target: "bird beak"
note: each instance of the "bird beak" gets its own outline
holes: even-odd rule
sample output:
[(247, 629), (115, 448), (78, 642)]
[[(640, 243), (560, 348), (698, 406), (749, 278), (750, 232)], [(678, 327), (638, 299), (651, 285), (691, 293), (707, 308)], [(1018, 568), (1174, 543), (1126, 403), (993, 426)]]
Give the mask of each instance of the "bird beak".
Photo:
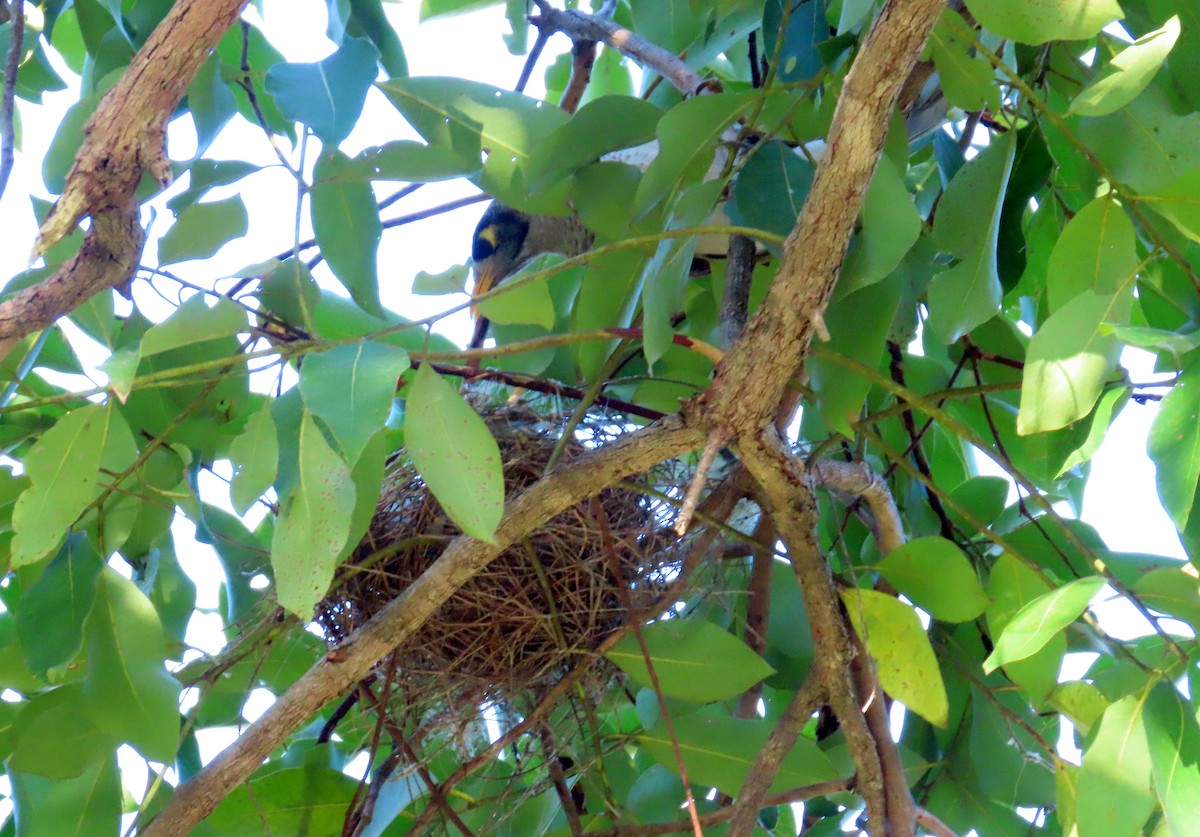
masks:
[(472, 302), (470, 309), (472, 318), (478, 320), (480, 316), (476, 301), (495, 287), (499, 278), (494, 265), (489, 263), (475, 265), (474, 270), (475, 283), (472, 292)]

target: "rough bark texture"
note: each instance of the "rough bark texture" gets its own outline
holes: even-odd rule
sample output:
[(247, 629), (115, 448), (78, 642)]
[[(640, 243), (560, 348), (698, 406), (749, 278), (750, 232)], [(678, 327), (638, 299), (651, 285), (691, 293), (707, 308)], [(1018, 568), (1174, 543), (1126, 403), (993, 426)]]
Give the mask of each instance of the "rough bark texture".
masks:
[(93, 220), (80, 253), (51, 277), (0, 304), (0, 357), (7, 353), (21, 337), (47, 326), (95, 293), (131, 279), (144, 243), (144, 233), (138, 226), (135, 192), (146, 172), (164, 186), (170, 181), (170, 163), (165, 150), (165, 133), (168, 120), (204, 61), (246, 4), (246, 0), (179, 0), (133, 59), (115, 86), (106, 94), (85, 127), (85, 137), (58, 201), (42, 224), (35, 255), (43, 253), (73, 230), (80, 220), (88, 216)]

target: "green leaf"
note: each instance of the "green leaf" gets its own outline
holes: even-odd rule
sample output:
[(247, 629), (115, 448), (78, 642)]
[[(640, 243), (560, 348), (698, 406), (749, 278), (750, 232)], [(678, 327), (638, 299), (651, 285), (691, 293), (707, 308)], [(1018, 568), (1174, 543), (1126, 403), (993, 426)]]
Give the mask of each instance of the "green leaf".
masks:
[(747, 94), (726, 94), (701, 96), (686, 100), (668, 111), (657, 123), (658, 153), (645, 171), (634, 198), (633, 217), (642, 217), (655, 205), (678, 189), (682, 182), (688, 180), (700, 181), (713, 165), (716, 147), (727, 126), (745, 111), (753, 101)]
[[(992, 602), (987, 611), (988, 632), (993, 641), (999, 637), (1014, 616), (1025, 606), (1052, 589), (1050, 583), (1011, 553), (1005, 551), (995, 562), (989, 576), (986, 591)], [(1066, 635), (1061, 633), (1054, 636), (1038, 651), (1026, 658), (1007, 663), (1004, 667), (1004, 674), (1020, 687), (1030, 701), (1039, 706), (1048, 699), (1056, 686), (1067, 646)]]
[(376, 342), (363, 341), (306, 356), (300, 370), (300, 388), (306, 407), (328, 427), (347, 464), (352, 467), (372, 437), (383, 427), (391, 409), (399, 376), (409, 368), (408, 354), (400, 348)]
[(431, 146), (453, 148), (464, 156), (479, 159), (482, 152), (488, 152), (481, 174), (473, 180), (488, 193), (508, 204), (528, 211), (566, 213), (566, 184), (533, 195), (525, 184), (523, 171), (543, 138), (568, 121), (569, 116), (559, 109), (529, 97), (488, 85), (455, 78), (424, 77), (388, 80), (379, 87), (399, 111)]
[(1147, 443), (1147, 453), (1156, 465), (1158, 495), (1164, 508), (1180, 531), (1185, 529), (1190, 518), (1200, 473), (1200, 358), (1193, 358), (1184, 368), (1180, 378), (1163, 400), (1149, 432)]
[[(859, 362), (873, 370), (879, 365), (900, 301), (903, 283), (898, 275), (862, 288), (831, 303), (825, 314), (825, 322), (831, 337), (828, 346), (830, 351)], [(812, 358), (806, 363), (821, 417), (830, 428), (851, 438), (855, 435), (851, 424), (858, 420), (865, 400), (873, 384), (868, 378), (848, 371), (842, 366), (831, 360)]]
[(13, 724), (12, 737), (13, 752), (9, 764), (12, 769), (54, 779), (69, 779), (79, 776), (111, 754), (119, 742), (92, 723), (83, 699), (83, 687), (77, 683), (54, 689), (36, 696), (24, 704)]
[(367, 36), (380, 52), (380, 63), (386, 72), (393, 76), (406, 76), (408, 72), (407, 60), (400, 40), (384, 11), (382, 0), (350, 0), (351, 15), (349, 28), (352, 34), (357, 34), (357, 29), (361, 28), (363, 34)]
[(924, 225), (902, 178), (893, 165), (885, 158), (878, 167), (868, 189), (862, 215), (862, 229), (853, 241), (838, 283), (837, 294), (840, 296), (852, 290), (879, 282), (894, 271), (916, 242)]
[(439, 146), (433, 146), (409, 140), (399, 140), (365, 149), (343, 166), (333, 180), (361, 179), (366, 180), (398, 180), (412, 182), (431, 182), (473, 175), (479, 172), (482, 165), (477, 155), (464, 155), (456, 149)]
[(1200, 115), (1195, 112), (1177, 113), (1166, 93), (1152, 84), (1123, 108), (1109, 115), (1082, 119), (1079, 128), (1079, 137), (1100, 161), (1113, 181), (1125, 184), (1140, 194), (1153, 195), (1161, 193), (1184, 175), (1200, 167), (1200, 145), (1194, 141), (1200, 129)]
[(951, 106), (973, 111), (988, 108), (994, 110), (999, 107), (999, 91), (994, 70), (988, 61), (974, 52), (973, 43), (975, 33), (967, 27), (958, 12), (947, 9), (930, 35), (929, 50), (947, 100)]
[(1123, 209), (1110, 195), (1094, 200), (1077, 213), (1064, 228), (1051, 254), (1047, 267), (1047, 297), (1050, 312), (1056, 311), (1086, 290), (1102, 295), (1113, 294), (1133, 280), (1138, 263), (1134, 227)]
[(1173, 837), (1186, 837), (1200, 822), (1200, 729), (1193, 709), (1169, 683), (1160, 681), (1151, 689), (1143, 718), (1156, 794)]
[(1103, 325), (1121, 317), (1120, 311), (1129, 307), (1129, 297), (1124, 293), (1101, 295), (1087, 290), (1068, 302), (1046, 320), (1030, 341), (1024, 369), (1017, 425), (1018, 434), (1026, 435), (1059, 429), (1089, 415), (1103, 391), (1106, 382), (1119, 357), (1121, 347), (1117, 338), (1104, 332)]
[[(672, 726), (690, 782), (703, 787), (713, 787), (735, 797), (741, 790), (748, 771), (773, 729), (774, 723), (765, 719), (749, 720), (701, 715), (690, 715), (673, 719)], [(835, 778), (837, 773), (829, 758), (810, 739), (800, 736), (793, 748), (783, 759), (770, 787), (772, 791), (800, 787)], [(659, 723), (653, 730), (639, 734), (637, 741), (656, 761), (674, 772), (680, 770), (666, 724)]]
[[(712, 623), (698, 620), (668, 619), (643, 627), (641, 631), (659, 687), (665, 697), (681, 699), (694, 703), (706, 703), (735, 697), (775, 671), (763, 659), (740, 640)], [(642, 686), (654, 688), (637, 636), (628, 633), (604, 655)]]
[(231, 442), (229, 455), (233, 465), (233, 475), (230, 492), (233, 507), (239, 515), (244, 515), (274, 482), (278, 468), (279, 448), (276, 429), (269, 408), (265, 407), (248, 418), (245, 431)]
[[(222, 129), (237, 112), (237, 102), (221, 73), (221, 62), (218, 55), (210, 55), (196, 75), (187, 92), (187, 104), (196, 130), (197, 148), (194, 156), (202, 156)], [(173, 212), (178, 210), (168, 201), (168, 206)], [(207, 165), (212, 165), (218, 161), (206, 160)], [(191, 202), (185, 200), (184, 205)]]
[(932, 724), (943, 727), (947, 724), (949, 708), (946, 691), (935, 655), (915, 610), (910, 606), (889, 595), (870, 590), (856, 589), (842, 591), (842, 598), (855, 630), (876, 662), (880, 683), (887, 693)]
[(1007, 624), (995, 642), (994, 649), (982, 665), (987, 674), (1010, 662), (1025, 659), (1039, 650), (1054, 636), (1063, 631), (1082, 614), (1090, 602), (1106, 583), (1102, 577), (1085, 577), (1068, 583), (1057, 589), (1042, 595), (1025, 605)]
[(329, 588), (341, 552), (348, 539), (352, 516), (355, 506), (356, 492), (349, 468), (328, 444), (312, 416), (305, 410), (302, 415), (298, 436), (298, 472), (294, 483), (282, 498), (271, 545), (271, 560), (279, 605), (306, 619)]
[(230, 299), (220, 296), (211, 308), (207, 305), (205, 295), (197, 294), (183, 302), (170, 317), (147, 330), (140, 342), (121, 348), (100, 365), (109, 375), (110, 384), (119, 397), (126, 398), (130, 392), (141, 359), (185, 346), (234, 335), (248, 329), (246, 309)]
[(552, 267), (566, 260), (562, 255), (555, 253), (543, 253), (526, 262), (518, 272), (504, 281), (495, 297), (482, 301), (479, 305), (480, 312), (490, 320), (499, 324), (533, 324), (549, 329), (555, 325), (556, 313), (546, 277), (530, 281), (521, 281), (526, 277)]
[(84, 697), (88, 713), (97, 726), (118, 739), (129, 743), (148, 759), (169, 763), (174, 760), (180, 728), (178, 705), (179, 683), (164, 669), (165, 642), (159, 617), (152, 603), (133, 583), (106, 566), (96, 585), (96, 600), (86, 626), (87, 672), (84, 683)]
[(939, 537), (926, 537), (913, 540), (894, 550), (874, 567), (902, 593), (935, 618), (943, 621), (960, 622), (972, 620), (982, 614), (990, 602), (979, 583), (974, 570), (960, 549), (952, 542)]
[(554, 130), (533, 151), (526, 172), (526, 182), (530, 190), (537, 190), (567, 177), (587, 164), (599, 160), (604, 154), (648, 142), (654, 138), (656, 125), (664, 112), (656, 106), (634, 96), (605, 96), (583, 105), (567, 122)]
[(997, 243), (1005, 193), (1016, 150), (1016, 132), (1009, 132), (1004, 138), (995, 140), (982, 152), (959, 170), (941, 198), (935, 222), (934, 235), (938, 248), (959, 258), (958, 264), (934, 276), (928, 288), (929, 317), (928, 323), (941, 341), (948, 344), (957, 340), (965, 333), (991, 319), (1000, 305), (1002, 293), (996, 262)]
[(1147, 202), (1155, 211), (1164, 216), (1191, 240), (1200, 242), (1200, 201), (1197, 197), (1197, 191), (1200, 187), (1200, 169), (1194, 169), (1180, 177), (1168, 186), (1154, 199)]
[(382, 314), (378, 289), (377, 252), (382, 233), (382, 227), (374, 194), (369, 183), (357, 181), (340, 182), (326, 177), (345, 166), (347, 158), (335, 149), (326, 148), (322, 151), (314, 170), (315, 181), (310, 191), (312, 206), (311, 213), (314, 232), (321, 252), (335, 276), (350, 293), (355, 302), (366, 312), (378, 316)]
[(250, 779), (227, 796), (204, 821), (216, 834), (227, 835), (258, 833), (278, 835), (328, 835), (340, 833), (348, 808), (353, 802), (358, 785), (357, 780), (339, 771), (315, 764), (309, 764), (302, 767), (286, 767)]
[(505, 0), (421, 0), (420, 11), (420, 21), (424, 22), (437, 17), (460, 14), (501, 4)]
[(223, 200), (190, 205), (182, 210), (172, 225), (158, 242), (158, 258), (160, 264), (168, 264), (193, 259), (206, 259), (214, 255), (224, 245), (233, 239), (245, 235), (248, 229), (248, 217), (245, 205), (241, 197), (236, 195)]
[(362, 110), (367, 92), (376, 76), (379, 51), (367, 41), (347, 37), (336, 52), (317, 63), (277, 63), (268, 70), (265, 77), (265, 86), (286, 119), (307, 124), (327, 148), (337, 146), (352, 130)]
[(16, 609), (16, 625), (30, 670), (43, 677), (48, 670), (68, 664), (82, 649), (84, 625), (96, 598), (96, 584), (104, 565), (102, 557), (96, 553), (85, 534), (72, 534), (43, 574), (19, 599)]
[(504, 489), (501, 455), (494, 437), (480, 416), (426, 363), (421, 363), (406, 395), (404, 426), (406, 447), (420, 475), (452, 520), (468, 535), (492, 544), (503, 511)]
[(1089, 116), (1101, 116), (1114, 112), (1129, 103), (1145, 89), (1167, 58), (1180, 34), (1180, 22), (1177, 15), (1171, 17), (1162, 28), (1147, 33), (1125, 48), (1106, 65), (1099, 76), (1091, 81), (1072, 101), (1068, 112)]
[(233, 183), (261, 169), (251, 163), (239, 160), (221, 160), (199, 159), (192, 162), (188, 169), (189, 179), (188, 188), (168, 200), (167, 207), (177, 215), (186, 208), (192, 205), (202, 196), (214, 187)]
[(23, 837), (92, 837), (117, 834), (120, 830), (122, 805), (121, 778), (114, 756), (84, 770), (80, 776), (70, 779), (49, 779), (12, 769), (8, 772), (12, 780), (16, 819), (20, 822), (19, 834)]
[(1056, 686), (1050, 696), (1052, 706), (1072, 721), (1083, 735), (1088, 735), (1096, 722), (1103, 714), (1110, 704), (1093, 684), (1080, 680), (1062, 682)]
[(1200, 583), (1192, 573), (1191, 568), (1171, 567), (1162, 567), (1145, 572), (1132, 587), (1139, 600), (1149, 608), (1185, 621), (1195, 630), (1200, 628)]
[(437, 296), (452, 293), (464, 293), (470, 269), (465, 265), (455, 265), (440, 273), (436, 274), (430, 274), (424, 271), (419, 271), (414, 279), (412, 289), (412, 294)]
[(1081, 769), (1078, 776), (1076, 814), (1080, 834), (1140, 834), (1144, 823), (1155, 807), (1155, 796), (1151, 788), (1152, 768), (1145, 722), (1143, 716), (1151, 689), (1147, 687), (1114, 703), (1103, 714), (1093, 740), (1084, 753)]
[(1116, 0), (967, 0), (967, 8), (979, 23), (996, 35), (1029, 44), (1039, 44), (1054, 40), (1080, 40), (1096, 34), (1107, 24), (1123, 18), (1123, 13)]
[(760, 147), (742, 166), (733, 185), (733, 199), (727, 209), (732, 219), (741, 224), (785, 236), (790, 233), (811, 187), (814, 173), (814, 166), (782, 141), (771, 140)]
[(99, 468), (114, 411), (112, 407), (89, 404), (66, 414), (47, 430), (24, 458), (24, 466), (31, 485), (18, 497), (13, 511), (12, 526), (16, 534), (11, 546), (11, 565), (18, 567), (37, 562), (57, 547), (72, 524), (96, 495)]

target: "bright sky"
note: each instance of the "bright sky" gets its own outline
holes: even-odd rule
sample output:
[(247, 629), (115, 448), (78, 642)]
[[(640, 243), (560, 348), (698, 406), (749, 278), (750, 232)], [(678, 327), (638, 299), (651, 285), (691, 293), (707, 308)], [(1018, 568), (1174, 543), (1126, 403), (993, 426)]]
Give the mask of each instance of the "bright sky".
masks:
[[(1184, 557), (1177, 535), (1158, 502), (1153, 467), (1145, 453), (1145, 438), (1158, 406), (1128, 404), (1093, 461), (1083, 514), (1113, 549)], [(295, 182), (278, 163), (260, 129), (236, 118), (206, 152), (209, 158), (249, 160), (266, 168), (235, 185), (212, 190), (206, 201), (241, 194), (247, 205), (251, 225), (247, 236), (224, 247), (212, 260), (174, 265), (170, 269), (195, 284), (211, 286), (213, 280), (287, 249), (292, 243), (296, 193)], [(510, 56), (499, 37), (507, 28), (501, 7), (417, 26), (419, 0), (405, 0), (383, 6), (399, 31), (413, 75), (456, 75), (507, 87), (514, 85), (524, 59)], [(378, 254), (383, 304), (410, 318), (424, 317), (448, 308), (447, 298), (412, 297), (409, 289), (418, 270), (435, 273), (464, 262), (469, 254), (470, 233), (483, 208), (477, 205), (386, 233)], [(18, 100), (23, 136), (13, 175), (0, 203), (0, 281), (25, 270), (37, 229), (28, 196), (51, 198), (41, 181), (41, 152), (48, 147), (66, 108), (78, 99), (77, 80), (61, 65), (58, 70), (73, 88), (46, 96), (42, 107)], [(268, 38), (290, 61), (318, 61), (334, 49), (325, 37), (326, 3), (322, 0), (266, 0), (263, 20)], [(341, 147), (349, 154), (393, 139), (418, 138), (380, 92), (371, 90), (361, 122)], [(200, 587), (200, 607), (216, 608), (219, 583), (208, 547), (186, 546), (188, 525), (177, 526), (181, 560)], [(391, 208), (384, 217), (403, 215), (477, 192), (469, 183), (431, 184)], [(171, 124), (168, 149), (173, 160), (187, 160), (195, 151), (194, 135), (188, 117)], [(210, 653), (219, 647), (219, 619), (199, 615), (189, 632), (189, 641)], [(173, 308), (141, 281), (133, 287), (138, 305), (156, 320), (166, 316)], [(158, 214), (143, 263), (155, 265), (154, 237), (164, 231), (165, 201), (188, 183), (185, 177), (152, 203)], [(1134, 382), (1153, 379), (1151, 355), (1127, 350), (1124, 360)], [(570, 43), (561, 36), (551, 42), (528, 88), (533, 96), (543, 93), (541, 70)], [(463, 343), (470, 331), (465, 311), (440, 324), (437, 329)], [(1117, 634), (1145, 632), (1116, 605), (1108, 620)], [(252, 700), (246, 717), (255, 718), (272, 699), (261, 694)], [(232, 732), (205, 742), (206, 758), (232, 738)], [(322, 264), (316, 274), (328, 287), (338, 287)], [(104, 357), (95, 346), (83, 350), (92, 365)], [(378, 184), (379, 197), (389, 195), (403, 184)], [(177, 288), (164, 280), (158, 287), (172, 299)], [(320, 144), (313, 138), (307, 157), (310, 168)], [(221, 482), (209, 479), (202, 489), (222, 492)], [(86, 346), (89, 340), (73, 330), (75, 345)], [(311, 229), (302, 228), (301, 238), (311, 237)], [(122, 758), (123, 769), (132, 767), (129, 759)]]

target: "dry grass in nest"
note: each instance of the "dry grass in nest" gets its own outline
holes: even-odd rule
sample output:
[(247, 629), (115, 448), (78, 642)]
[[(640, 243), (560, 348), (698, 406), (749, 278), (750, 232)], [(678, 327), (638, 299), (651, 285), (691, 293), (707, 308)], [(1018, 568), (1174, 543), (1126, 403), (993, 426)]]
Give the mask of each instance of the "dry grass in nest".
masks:
[[(629, 603), (639, 612), (661, 604), (655, 600), (678, 571), (683, 549), (670, 527), (673, 511), (667, 503), (638, 491), (639, 487), (680, 488), (661, 474), (650, 474), (623, 486), (612, 487), (558, 515), (522, 542), (509, 548), (454, 594), (395, 656), (393, 673), (402, 691), (433, 686), (435, 692), (473, 702), (498, 699), (554, 682), (580, 655), (588, 654), (627, 620)], [(341, 582), (319, 608), (317, 618), (334, 646), (404, 590), (429, 567), (458, 532), (405, 456), (399, 455), (385, 479), (383, 494), (366, 537), (340, 573)], [(541, 416), (523, 404), (482, 409), (503, 456), (506, 497), (512, 497), (542, 477), (566, 423), (565, 418)], [(621, 432), (620, 423), (606, 414), (587, 417), (564, 449), (564, 461)]]

